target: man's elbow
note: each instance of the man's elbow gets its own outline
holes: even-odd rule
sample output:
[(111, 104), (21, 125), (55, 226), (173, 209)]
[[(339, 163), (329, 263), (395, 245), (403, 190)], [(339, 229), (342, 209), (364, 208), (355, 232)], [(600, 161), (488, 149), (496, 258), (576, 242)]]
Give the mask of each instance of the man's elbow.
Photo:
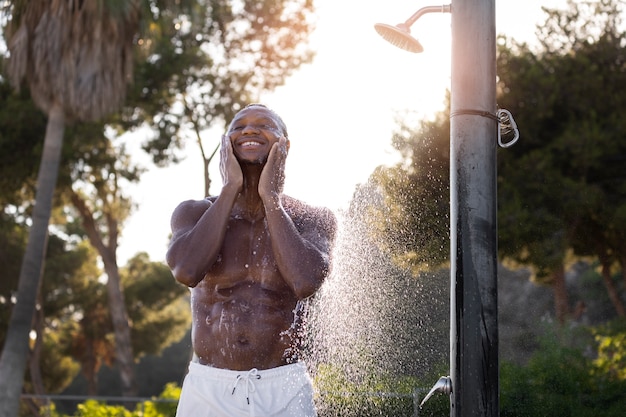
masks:
[(177, 261), (173, 255), (169, 251), (166, 256), (166, 261), (170, 268), (175, 279), (180, 283), (189, 287), (194, 287), (201, 281), (202, 277), (195, 271), (190, 268), (186, 267), (184, 263)]
[(302, 300), (308, 298), (312, 296), (318, 291), (329, 274), (330, 270), (329, 265), (325, 265), (325, 266), (316, 270), (315, 272), (309, 271), (309, 279), (303, 280), (301, 281), (301, 285), (299, 285), (294, 288), (294, 292), (298, 299)]
[(180, 283), (189, 287), (195, 287), (202, 279), (202, 277), (186, 268), (177, 267), (172, 268), (172, 273), (175, 279)]

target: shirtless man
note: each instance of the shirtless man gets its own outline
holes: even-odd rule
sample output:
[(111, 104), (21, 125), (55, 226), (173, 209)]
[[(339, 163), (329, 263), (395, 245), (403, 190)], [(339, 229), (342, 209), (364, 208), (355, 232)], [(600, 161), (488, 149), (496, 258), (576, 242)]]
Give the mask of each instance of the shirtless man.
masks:
[(184, 201), (173, 212), (171, 223), (173, 233), (166, 259), (177, 280), (191, 289), (192, 341), (194, 356), (184, 383), (177, 413), (177, 417), (240, 416), (314, 416), (312, 385), (305, 366), (298, 359), (299, 320), (301, 301), (313, 295), (322, 284), (330, 269), (330, 256), (336, 230), (336, 219), (329, 209), (312, 207), (282, 193), (285, 162), (290, 143), (285, 124), (277, 114), (263, 105), (253, 103), (237, 113), (222, 141), (220, 166), (224, 185), (219, 196), (197, 201)]

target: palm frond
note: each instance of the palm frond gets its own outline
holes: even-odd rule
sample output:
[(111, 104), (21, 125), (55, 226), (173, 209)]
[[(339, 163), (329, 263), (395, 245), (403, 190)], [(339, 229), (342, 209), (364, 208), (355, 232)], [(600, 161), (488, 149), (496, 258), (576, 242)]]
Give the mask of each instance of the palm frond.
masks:
[(132, 78), (132, 55), (133, 39), (138, 27), (140, 15), (139, 0), (121, 2), (117, 0), (29, 0), (19, 21), (14, 20), (8, 34), (8, 45), (10, 54), (7, 72), (13, 84), (18, 87), (23, 81), (29, 85), (34, 102), (46, 112), (55, 102), (62, 104), (67, 118), (82, 120), (96, 120), (117, 109), (125, 97), (127, 85)]

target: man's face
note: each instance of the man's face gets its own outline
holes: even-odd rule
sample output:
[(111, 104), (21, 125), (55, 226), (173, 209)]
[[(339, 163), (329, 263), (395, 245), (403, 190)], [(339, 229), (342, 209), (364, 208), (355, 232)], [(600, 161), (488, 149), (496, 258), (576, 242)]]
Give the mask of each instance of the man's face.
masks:
[(227, 134), (231, 141), (235, 155), (240, 162), (257, 163), (264, 163), (267, 159), (272, 146), (283, 136), (279, 125), (271, 111), (262, 107), (257, 106), (253, 106), (238, 112), (230, 125)]

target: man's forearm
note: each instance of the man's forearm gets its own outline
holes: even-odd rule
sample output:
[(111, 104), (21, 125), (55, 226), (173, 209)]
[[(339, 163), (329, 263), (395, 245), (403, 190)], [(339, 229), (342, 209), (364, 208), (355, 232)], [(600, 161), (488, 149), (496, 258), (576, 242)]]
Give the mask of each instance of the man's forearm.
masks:
[(206, 209), (192, 228), (180, 236), (173, 239), (168, 252), (167, 260), (176, 279), (189, 287), (193, 287), (201, 281), (206, 273), (214, 263), (220, 251), (233, 205), (237, 194), (233, 191), (223, 190), (222, 194)]

